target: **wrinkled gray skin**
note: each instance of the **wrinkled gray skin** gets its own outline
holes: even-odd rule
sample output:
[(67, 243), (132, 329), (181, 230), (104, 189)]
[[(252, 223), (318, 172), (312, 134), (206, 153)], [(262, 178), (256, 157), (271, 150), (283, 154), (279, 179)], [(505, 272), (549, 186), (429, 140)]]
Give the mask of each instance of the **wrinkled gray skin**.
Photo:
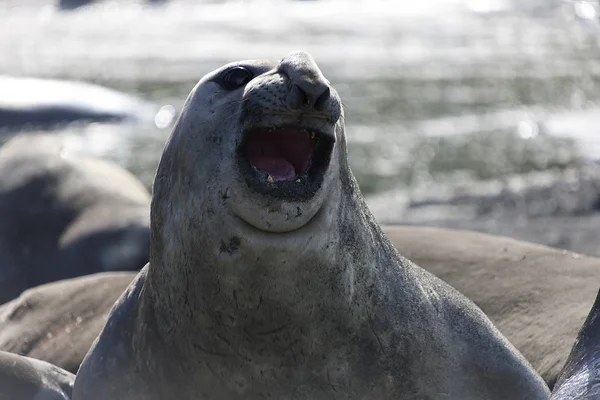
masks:
[(595, 400), (600, 398), (600, 291), (599, 291), (594, 304), (579, 334), (576, 342), (562, 371), (552, 394), (551, 400)]
[(59, 137), (23, 135), (12, 139), (0, 149), (0, 240), (0, 304), (16, 297), (25, 289), (49, 282), (104, 271), (139, 270), (147, 263), (149, 255), (149, 193), (133, 175), (113, 164), (97, 159), (64, 154)]
[[(151, 260), (114, 306), (106, 326), (84, 360), (76, 378), (74, 396), (75, 400), (118, 399), (350, 399), (548, 399), (548, 388), (516, 350), (501, 335), (477, 307), (445, 283), (398, 255), (373, 219), (348, 168), (341, 103), (334, 90), (322, 111), (310, 107), (294, 108), (297, 84), (312, 100), (330, 86), (307, 53), (291, 53), (280, 62), (246, 61), (228, 65), (204, 77), (192, 92), (165, 149), (156, 175), (151, 213)], [(235, 156), (245, 128), (294, 124), (335, 136), (333, 155), (321, 183), (314, 194), (303, 200), (280, 197), (254, 189), (260, 184), (245, 179)], [(227, 91), (212, 80), (231, 65), (246, 65), (256, 76), (240, 89)]]
[(31, 358), (22, 356), (7, 352), (0, 351), (0, 400), (70, 400), (75, 376), (72, 374), (46, 362)]

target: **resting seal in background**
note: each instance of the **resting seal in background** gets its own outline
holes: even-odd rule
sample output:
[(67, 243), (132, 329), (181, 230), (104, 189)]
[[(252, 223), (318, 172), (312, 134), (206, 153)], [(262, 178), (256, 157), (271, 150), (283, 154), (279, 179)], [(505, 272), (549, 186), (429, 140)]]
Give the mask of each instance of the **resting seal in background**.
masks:
[[(63, 11), (70, 10), (74, 10), (84, 6), (91, 5), (99, 2), (95, 0), (58, 0), (58, 8)], [(166, 0), (146, 0), (146, 3), (151, 4), (160, 4), (168, 1)]]
[(600, 396), (600, 291), (599, 291), (591, 310), (579, 334), (576, 342), (562, 371), (552, 394), (551, 400), (597, 400)]
[(439, 399), (442, 393), (461, 399), (548, 399), (548, 388), (516, 350), (501, 335), (477, 307), (445, 283), (399, 256), (370, 215), (347, 164), (341, 101), (307, 53), (291, 53), (280, 62), (250, 61), (230, 64), (204, 77), (191, 93), (161, 159), (156, 176), (151, 211), (151, 242), (150, 261), (115, 305), (102, 332), (86, 356), (75, 380), (74, 399), (250, 399), (400, 398)]
[(26, 129), (51, 129), (61, 125), (77, 121), (95, 122), (152, 121), (158, 109), (155, 105), (147, 103), (132, 96), (104, 87), (83, 82), (6, 76), (0, 76), (0, 130), (16, 131)]
[(113, 164), (102, 160), (61, 154), (61, 143), (58, 137), (25, 135), (12, 139), (0, 149), (0, 251), (0, 303), (11, 300), (27, 288), (51, 281), (104, 271), (127, 270), (138, 270), (148, 261), (149, 247), (149, 193), (133, 175)]
[(385, 226), (383, 229), (398, 251), (425, 269), (447, 282), (470, 299), (481, 308), (500, 331), (513, 344), (552, 387), (568, 357), (571, 348), (594, 300), (600, 280), (600, 259), (503, 237), (468, 231), (439, 228), (408, 226)]
[(46, 362), (6, 352), (0, 351), (0, 400), (71, 400), (74, 375)]
[(108, 272), (54, 282), (26, 290), (17, 298), (0, 306), (0, 349), (46, 361), (73, 373), (77, 371), (85, 355), (103, 327), (114, 303), (132, 281), (136, 274), (132, 272)]

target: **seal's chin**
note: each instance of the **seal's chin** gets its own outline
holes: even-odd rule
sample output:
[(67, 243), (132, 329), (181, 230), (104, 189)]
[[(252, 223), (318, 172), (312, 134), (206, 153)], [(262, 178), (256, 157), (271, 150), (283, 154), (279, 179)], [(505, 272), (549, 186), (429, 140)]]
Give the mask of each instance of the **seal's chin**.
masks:
[(311, 198), (322, 184), (324, 173), (328, 168), (334, 144), (333, 135), (297, 126), (289, 126), (276, 128), (257, 128), (244, 132), (238, 152), (238, 163), (248, 185), (260, 193), (288, 200), (303, 200)]

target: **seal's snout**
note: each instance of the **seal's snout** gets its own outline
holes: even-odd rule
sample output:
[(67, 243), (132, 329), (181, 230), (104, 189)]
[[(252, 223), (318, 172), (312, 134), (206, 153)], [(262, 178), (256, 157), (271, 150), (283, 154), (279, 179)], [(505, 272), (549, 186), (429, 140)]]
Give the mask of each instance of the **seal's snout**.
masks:
[(309, 86), (309, 89), (303, 89), (299, 84), (293, 84), (287, 98), (287, 104), (290, 109), (295, 111), (305, 109), (309, 110), (324, 111), (330, 98), (330, 91), (329, 87), (321, 88), (323, 87), (318, 87), (318, 91), (314, 86)]
[(329, 83), (325, 78), (312, 57), (308, 54), (303, 52), (294, 52), (283, 59), (277, 67), (278, 72), (286, 76), (289, 80), (289, 90), (287, 94), (286, 104), (289, 109), (295, 111), (313, 111), (322, 112), (327, 110), (331, 99), (331, 91)]

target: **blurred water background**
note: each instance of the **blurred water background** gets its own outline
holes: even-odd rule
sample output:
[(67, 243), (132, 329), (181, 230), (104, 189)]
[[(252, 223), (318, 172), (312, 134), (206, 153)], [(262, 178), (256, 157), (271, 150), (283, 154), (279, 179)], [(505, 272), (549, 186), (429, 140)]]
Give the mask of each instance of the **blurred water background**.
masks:
[[(67, 139), (70, 150), (112, 159), (134, 172), (150, 187), (161, 150), (170, 131), (168, 122), (180, 109), (193, 84), (206, 73), (227, 62), (250, 58), (278, 59), (293, 50), (309, 51), (342, 97), (345, 106), (351, 166), (379, 221), (459, 227), (507, 235), (591, 254), (600, 254), (600, 213), (600, 31), (598, 2), (566, 0), (282, 0), (236, 0), (102, 1), (69, 10), (57, 8), (58, 0), (1, 0), (0, 5), (0, 75), (81, 80), (123, 91), (165, 107), (138, 123), (76, 124), (55, 131)], [(9, 98), (18, 94), (6, 90), (0, 95)], [(1, 140), (18, 133), (5, 131)], [(38, 96), (34, 87), (28, 94)]]

